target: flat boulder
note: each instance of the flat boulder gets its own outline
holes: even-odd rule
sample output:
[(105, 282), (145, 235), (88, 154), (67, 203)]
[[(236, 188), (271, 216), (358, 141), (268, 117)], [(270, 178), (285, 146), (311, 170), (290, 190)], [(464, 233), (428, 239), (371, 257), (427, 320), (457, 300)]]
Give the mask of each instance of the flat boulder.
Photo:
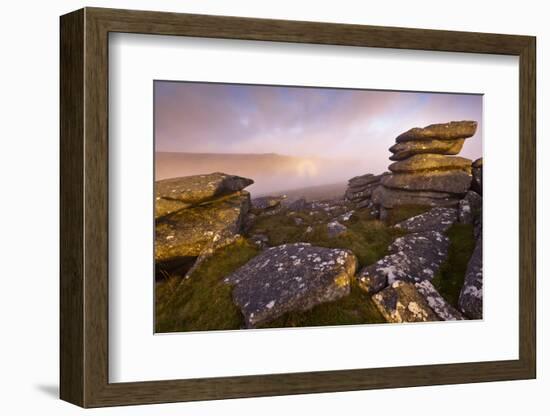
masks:
[(348, 182), (348, 186), (352, 188), (357, 187), (362, 187), (378, 182), (380, 179), (381, 175), (379, 175), (369, 174), (371, 173), (359, 176), (358, 176), (351, 178)]
[(474, 251), (469, 261), (466, 272), (463, 286), (459, 296), (458, 306), (461, 311), (471, 319), (482, 319), (483, 305), (483, 291), (482, 258), (482, 238), (478, 238)]
[(401, 281), (396, 281), (381, 291), (372, 296), (373, 302), (386, 320), (391, 323), (420, 322), (437, 321), (441, 320), (438, 316), (430, 307), (426, 300), (413, 283)]
[(316, 247), (306, 243), (294, 243), (268, 248), (226, 278), (225, 283), (233, 285), (233, 301), (240, 309), (244, 317), (246, 328), (253, 328), (268, 322), (290, 311), (304, 311), (322, 303), (336, 300), (350, 294), (350, 279), (355, 275), (357, 260), (354, 254), (347, 250)]
[(416, 140), (430, 140), (434, 139), (445, 140), (452, 140), (469, 138), (475, 134), (477, 127), (477, 122), (465, 120), (463, 121), (454, 121), (446, 123), (429, 125), (423, 128), (413, 128), (403, 133), (396, 138), (396, 142), (398, 143)]
[(155, 262), (164, 262), (183, 257), (198, 256), (208, 250), (223, 245), (241, 231), (245, 219), (250, 205), (250, 194), (244, 190), (233, 195), (219, 200), (214, 203), (183, 209), (159, 219), (156, 223), (155, 254)]
[(472, 175), (464, 170), (444, 170), (442, 171), (431, 171), (412, 173), (407, 173), (388, 175), (381, 179), (381, 184), (388, 188), (392, 188), (413, 191), (429, 191), (451, 193), (464, 195), (470, 188), (472, 180)]
[(388, 248), (389, 254), (376, 262), (363, 268), (358, 274), (357, 279), (359, 286), (368, 293), (374, 293), (399, 280), (418, 282), (425, 280), (432, 280), (447, 257), (450, 243), (449, 238), (437, 231), (429, 231), (410, 234), (397, 238)]
[(376, 204), (383, 208), (394, 208), (395, 206), (408, 205), (444, 206), (448, 206), (455, 207), (460, 199), (460, 197), (455, 194), (442, 192), (426, 191), (412, 191), (388, 188), (384, 186), (378, 186), (372, 193), (372, 201)]
[(453, 224), (457, 222), (457, 209), (445, 207), (436, 207), (424, 213), (415, 216), (396, 224), (394, 227), (410, 232), (415, 233), (427, 231), (437, 231), (442, 233), (447, 231)]
[(446, 301), (435, 288), (430, 281), (426, 280), (414, 284), (418, 291), (424, 298), (427, 302), (429, 306), (441, 320), (445, 321), (460, 320), (465, 320), (464, 316)]
[(458, 154), (462, 149), (465, 139), (446, 140), (426, 139), (427, 140), (409, 141), (397, 143), (388, 149), (394, 154), (390, 158), (390, 160), (395, 161), (403, 160), (416, 154), (434, 153), (437, 154), (454, 155)]
[(285, 194), (280, 196), (269, 196), (257, 197), (251, 200), (251, 211), (255, 213), (259, 213), (263, 211), (270, 210), (274, 209), (281, 206), (282, 201), (286, 199)]
[(197, 175), (160, 180), (155, 183), (155, 217), (159, 218), (181, 209), (214, 200), (220, 197), (229, 195), (240, 191), (254, 182), (252, 179), (217, 172), (211, 174)]
[(469, 173), (471, 172), (472, 161), (469, 159), (457, 156), (452, 156), (437, 154), (418, 154), (401, 161), (395, 162), (389, 165), (389, 170), (394, 173), (407, 173), (424, 171), (443, 170), (463, 170)]

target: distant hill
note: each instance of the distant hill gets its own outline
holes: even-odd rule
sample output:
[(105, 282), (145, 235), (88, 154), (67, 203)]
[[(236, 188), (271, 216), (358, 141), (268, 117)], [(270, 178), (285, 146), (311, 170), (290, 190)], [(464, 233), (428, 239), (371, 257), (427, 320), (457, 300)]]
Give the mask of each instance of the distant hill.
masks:
[(323, 185), (345, 183), (351, 177), (365, 172), (357, 171), (359, 165), (351, 160), (295, 157), (272, 153), (260, 154), (189, 153), (163, 152), (155, 152), (155, 180), (215, 172), (217, 171), (252, 178), (256, 183), (248, 188), (255, 196)]

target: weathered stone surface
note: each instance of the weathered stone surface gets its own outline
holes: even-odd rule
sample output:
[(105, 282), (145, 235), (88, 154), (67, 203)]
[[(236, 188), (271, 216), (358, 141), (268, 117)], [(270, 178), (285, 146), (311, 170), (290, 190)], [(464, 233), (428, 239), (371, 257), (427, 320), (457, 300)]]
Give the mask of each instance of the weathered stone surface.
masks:
[(198, 175), (160, 180), (155, 183), (155, 217), (158, 218), (184, 208), (216, 199), (240, 191), (253, 183), (252, 179), (216, 172), (211, 174)]
[(445, 300), (428, 280), (425, 280), (414, 284), (416, 288), (424, 298), (430, 307), (440, 319), (445, 321), (456, 320), (464, 320), (462, 314), (458, 311)]
[(378, 175), (368, 174), (352, 178), (348, 182), (348, 188), (347, 188), (344, 196), (345, 200), (355, 202), (360, 202), (366, 200), (370, 198), (373, 190), (379, 185), (381, 178), (387, 174), (385, 173)]
[(375, 263), (365, 267), (360, 271), (357, 277), (359, 286), (368, 293), (375, 293), (387, 285), (399, 280), (418, 282), (424, 280), (431, 280), (447, 257), (450, 240), (444, 235), (436, 230), (419, 233), (413, 233), (396, 239), (388, 248), (389, 254)]
[(457, 209), (453, 208), (437, 207), (426, 212), (407, 219), (395, 225), (395, 227), (414, 233), (428, 231), (437, 231), (442, 233), (448, 230), (453, 224), (457, 222)]
[(410, 191), (387, 188), (383, 186), (379, 186), (372, 192), (372, 201), (384, 208), (391, 208), (402, 205), (415, 205), (438, 206), (448, 206), (453, 207), (458, 204), (459, 198), (454, 194), (441, 192), (423, 191)]
[(432, 171), (413, 173), (395, 174), (386, 176), (381, 180), (381, 184), (388, 188), (400, 189), (414, 191), (430, 191), (452, 193), (464, 195), (470, 189), (472, 178), (471, 174), (462, 170), (447, 170), (445, 171)]
[(305, 243), (295, 243), (270, 248), (264, 251), (226, 278), (225, 282), (233, 285), (233, 300), (240, 309), (245, 319), (246, 327), (251, 328), (270, 321), (288, 312), (307, 310), (320, 303), (336, 300), (350, 293), (350, 279), (354, 276), (357, 263), (355, 255), (346, 250), (315, 247)]
[(347, 227), (343, 225), (337, 221), (332, 221), (327, 224), (327, 233), (330, 239), (331, 238), (336, 237), (342, 234), (347, 231)]
[(366, 186), (370, 184), (378, 182), (380, 179), (381, 175), (379, 175), (369, 174), (371, 173), (363, 175), (354, 177), (350, 179), (349, 178), (348, 185), (350, 187), (361, 187)]
[(472, 191), (468, 191), (464, 198), (459, 202), (458, 207), (458, 221), (463, 224), (474, 224), (481, 215), (482, 211), (482, 199), (480, 195), (476, 192)]
[(290, 211), (297, 211), (297, 212), (306, 210), (308, 206), (307, 201), (303, 198), (288, 198), (280, 202), (282, 206), (287, 208)]
[(372, 298), (376, 306), (387, 321), (393, 323), (416, 322), (439, 321), (439, 318), (430, 307), (425, 299), (416, 288), (414, 284), (402, 281), (396, 281), (381, 291), (375, 294)]
[(434, 139), (447, 140), (462, 139), (470, 137), (475, 134), (477, 127), (477, 122), (473, 121), (453, 121), (446, 123), (429, 125), (423, 128), (413, 128), (404, 133), (403, 133), (396, 138), (396, 142), (398, 143), (415, 140), (430, 140)]
[(443, 170), (463, 170), (470, 173), (472, 161), (466, 158), (455, 156), (451, 156), (436, 154), (418, 154), (401, 161), (395, 162), (389, 165), (389, 170), (395, 173), (407, 173), (424, 171)]
[(183, 209), (157, 220), (156, 228), (155, 261), (162, 262), (181, 257), (197, 256), (209, 249), (225, 245), (226, 241), (241, 231), (244, 219), (247, 214), (250, 204), (250, 194), (245, 191), (241, 191), (231, 196), (224, 198), (214, 203)]
[(371, 196), (373, 191), (377, 185), (373, 185), (375, 186), (370, 186), (365, 189), (358, 190), (348, 189), (346, 190), (345, 194), (345, 198), (350, 201), (355, 202), (360, 202), (364, 200), (369, 199)]
[(483, 295), (482, 252), (482, 238), (478, 238), (474, 251), (469, 261), (467, 268), (463, 287), (460, 294), (458, 304), (461, 311), (467, 316), (472, 319), (482, 319), (483, 305)]
[(434, 153), (437, 154), (454, 155), (458, 154), (462, 149), (465, 139), (447, 140), (435, 140), (425, 139), (427, 140), (415, 141), (410, 141), (397, 143), (388, 149), (394, 154), (390, 158), (390, 160), (395, 161), (403, 160), (416, 154)]
[(192, 206), (193, 204), (188, 203), (176, 200), (167, 199), (159, 197), (156, 197), (155, 204), (155, 219), (158, 219), (162, 217), (167, 215)]
[(479, 158), (472, 163), (472, 172), (473, 176), (472, 183), (472, 190), (473, 190), (481, 195), (482, 195), (482, 177), (483, 163), (483, 159)]
[(283, 195), (281, 196), (267, 196), (259, 197), (252, 199), (251, 204), (251, 209), (253, 212), (271, 209), (275, 208), (280, 206), (282, 201), (287, 197)]

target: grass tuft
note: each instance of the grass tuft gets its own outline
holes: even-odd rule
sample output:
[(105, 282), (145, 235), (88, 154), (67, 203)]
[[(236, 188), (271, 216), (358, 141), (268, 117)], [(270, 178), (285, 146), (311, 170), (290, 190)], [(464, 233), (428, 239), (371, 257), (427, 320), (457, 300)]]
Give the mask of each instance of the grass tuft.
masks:
[(374, 304), (370, 296), (368, 295), (357, 286), (354, 281), (351, 286), (351, 291), (350, 295), (336, 301), (320, 304), (307, 311), (301, 311), (290, 312), (262, 326), (264, 328), (299, 327), (326, 326), (382, 323), (386, 322)]
[(208, 330), (239, 329), (243, 323), (243, 318), (238, 308), (234, 305), (231, 293), (233, 288), (223, 282), (223, 278), (247, 262), (258, 253), (258, 249), (242, 237), (234, 243), (218, 250), (201, 264), (197, 268), (187, 281), (177, 277), (172, 277), (156, 283), (155, 292), (156, 300), (155, 304), (156, 312), (155, 332), (174, 332)]

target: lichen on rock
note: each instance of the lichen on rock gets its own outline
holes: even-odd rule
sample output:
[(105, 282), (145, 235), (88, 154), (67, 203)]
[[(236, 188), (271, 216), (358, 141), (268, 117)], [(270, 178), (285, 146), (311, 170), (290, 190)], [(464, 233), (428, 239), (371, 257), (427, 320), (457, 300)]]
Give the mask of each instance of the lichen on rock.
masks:
[(316, 247), (306, 243), (295, 243), (273, 247), (265, 250), (223, 280), (228, 284), (234, 285), (233, 292), (234, 302), (240, 309), (244, 317), (246, 327), (250, 328), (266, 323), (290, 311), (302, 311), (307, 310), (320, 303), (336, 300), (350, 293), (350, 279), (354, 276), (357, 265), (357, 260), (354, 254), (347, 250)]

